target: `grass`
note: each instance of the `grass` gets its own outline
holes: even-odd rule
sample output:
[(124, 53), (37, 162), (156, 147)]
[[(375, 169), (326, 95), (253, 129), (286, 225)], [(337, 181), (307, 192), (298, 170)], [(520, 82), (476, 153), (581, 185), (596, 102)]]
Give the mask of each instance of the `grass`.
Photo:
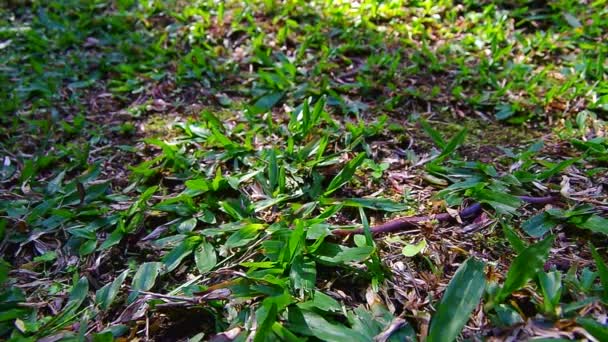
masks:
[[(0, 211), (0, 339), (13, 341), (60, 340), (250, 340), (371, 341), (562, 338), (606, 340), (608, 291), (606, 192), (608, 149), (605, 118), (608, 108), (606, 2), (536, 1), (465, 2), (341, 1), (112, 1), (58, 0), (54, 1), (9, 1), (0, 8), (0, 117), (1, 124)], [(408, 216), (416, 221), (388, 234), (373, 234), (387, 221)], [(483, 213), (468, 218), (461, 209), (480, 203)]]

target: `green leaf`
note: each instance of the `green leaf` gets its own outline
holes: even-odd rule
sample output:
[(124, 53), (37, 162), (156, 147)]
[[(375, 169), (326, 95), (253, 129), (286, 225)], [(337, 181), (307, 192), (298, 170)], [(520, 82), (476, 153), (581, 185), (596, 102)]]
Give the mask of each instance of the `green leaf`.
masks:
[(293, 288), (297, 290), (301, 290), (302, 294), (312, 290), (315, 288), (317, 272), (316, 271), (316, 263), (309, 258), (299, 255), (293, 260), (290, 271), (290, 277), (292, 284)]
[(577, 28), (581, 28), (582, 26), (581, 22), (571, 13), (567, 12), (564, 12), (563, 15), (564, 18), (570, 26), (576, 29)]
[(364, 336), (369, 341), (373, 341), (375, 336), (381, 332), (383, 327), (374, 317), (374, 313), (380, 316), (382, 312), (372, 312), (367, 310), (361, 305), (357, 307), (352, 311), (346, 313), (350, 324), (353, 330)]
[(547, 272), (549, 273), (541, 272), (538, 275), (538, 279), (542, 294), (543, 294), (543, 311), (548, 314), (557, 315), (557, 308), (559, 304), (561, 299), (562, 289), (562, 274), (556, 271), (554, 272)]
[(526, 221), (522, 225), (522, 229), (530, 236), (536, 238), (541, 237), (556, 226), (559, 222), (546, 213), (544, 212), (532, 217)]
[(211, 210), (207, 209), (201, 209), (201, 213), (202, 215), (198, 217), (198, 220), (210, 224), (214, 224), (216, 223), (216, 219), (214, 214)]
[(370, 305), (369, 309), (362, 305), (360, 305), (353, 310), (347, 312), (347, 318), (353, 330), (364, 336), (369, 341), (382, 341), (393, 342), (416, 341), (416, 334), (411, 326), (407, 323), (403, 321), (400, 328), (392, 330), (390, 334), (386, 334), (386, 331), (391, 329), (388, 327), (395, 327), (395, 324), (401, 319), (394, 317), (389, 310), (380, 303), (377, 302)]
[(177, 268), (183, 259), (192, 253), (193, 250), (200, 241), (200, 237), (194, 236), (195, 237), (190, 237), (184, 240), (166, 255), (162, 259), (166, 273), (170, 272)]
[(275, 191), (279, 182), (279, 168), (277, 160), (276, 152), (273, 148), (268, 151), (268, 166), (267, 164), (268, 172), (268, 179), (270, 184), (270, 188), (273, 193)]
[(8, 274), (10, 270), (10, 264), (5, 261), (1, 256), (0, 259), (0, 285), (2, 285), (8, 278)]
[(119, 243), (124, 236), (125, 234), (124, 230), (119, 227), (114, 230), (101, 245), (99, 248), (100, 250), (104, 250), (109, 248)]
[(111, 332), (105, 332), (101, 333), (98, 333), (93, 335), (93, 342), (113, 342), (114, 340), (114, 338)]
[(537, 180), (545, 180), (558, 173), (578, 161), (581, 158), (573, 158), (571, 159), (565, 160), (557, 164), (551, 168), (543, 172), (537, 176)]
[[(272, 325), (276, 322), (277, 310), (277, 305), (274, 303), (270, 303), (268, 309), (266, 304), (261, 308), (257, 310), (256, 315), (262, 320), (258, 320), (258, 326), (256, 330), (256, 334), (253, 341), (256, 342), (262, 342), (266, 341), (269, 337), (273, 335), (272, 330)], [(263, 311), (263, 314), (260, 312)]]
[(215, 127), (212, 127), (211, 130), (213, 138), (213, 141), (217, 144), (228, 150), (232, 149), (236, 147), (236, 144), (228, 137), (221, 132), (221, 130)]
[(256, 213), (264, 210), (273, 206), (277, 205), (282, 202), (289, 199), (290, 197), (286, 195), (278, 195), (278, 196), (274, 198), (270, 198), (254, 203), (254, 210)]
[(221, 120), (215, 115), (214, 115), (212, 111), (205, 109), (199, 114), (201, 114), (201, 118), (211, 127), (215, 128), (219, 130), (223, 130), (224, 126)]
[(126, 334), (130, 331), (130, 328), (125, 325), (119, 324), (117, 325), (113, 325), (106, 328), (101, 332), (99, 333), (107, 333), (107, 332), (111, 333), (114, 338), (117, 338)]
[(297, 220), (295, 223), (295, 228), (291, 231), (287, 245), (283, 249), (281, 261), (287, 263), (292, 263), (295, 258), (300, 255), (302, 249), (305, 242), (305, 231), (304, 227), (305, 223), (301, 220)]
[(226, 240), (225, 247), (228, 248), (232, 248), (244, 246), (255, 239), (256, 239), (259, 234), (258, 231), (264, 228), (264, 225), (260, 224), (248, 224), (233, 234)]
[(216, 266), (217, 262), (217, 258), (215, 250), (213, 245), (205, 241), (200, 243), (195, 252), (195, 262), (198, 269), (201, 274), (206, 273), (210, 271)]
[(591, 318), (580, 317), (575, 320), (579, 324), (589, 333), (593, 336), (599, 341), (608, 341), (608, 326), (602, 324)]
[(404, 246), (402, 250), (402, 254), (407, 257), (412, 257), (423, 251), (425, 247), (426, 248), (427, 244), (425, 239), (422, 239), (421, 241), (416, 244), (408, 244)]
[(303, 321), (299, 322), (305, 330), (305, 334), (314, 336), (322, 341), (333, 342), (343, 342), (347, 341), (352, 342), (368, 342), (368, 339), (364, 336), (347, 327), (337, 323), (331, 323), (318, 314), (311, 311), (301, 310), (290, 310), (290, 315), (294, 311), (301, 315), (300, 319)]
[(242, 220), (247, 214), (244, 208), (238, 204), (236, 200), (226, 200), (224, 201), (220, 201), (219, 203), (221, 207), (221, 210), (230, 215), (233, 219), (238, 220)]
[(600, 233), (608, 235), (608, 219), (602, 217), (596, 214), (592, 215), (585, 221), (581, 224), (577, 224), (577, 227), (590, 230), (596, 233)]
[(592, 205), (581, 205), (565, 211), (555, 208), (547, 209), (546, 212), (557, 219), (568, 219), (573, 220), (573, 223), (578, 224), (582, 224), (574, 219), (579, 219), (585, 217), (588, 219), (590, 215), (596, 211)]
[(324, 193), (324, 196), (327, 196), (335, 191), (345, 184), (350, 181), (358, 167), (360, 166), (363, 161), (365, 157), (365, 153), (359, 153), (356, 157), (349, 161), (341, 171), (333, 178), (328, 187)]
[(517, 210), (522, 202), (519, 198), (506, 193), (493, 191), (484, 189), (480, 189), (476, 191), (475, 190), (474, 195), (477, 200), (482, 203), (486, 203), (490, 205), (500, 214), (515, 215)]
[(493, 320), (495, 324), (501, 327), (510, 327), (517, 324), (523, 323), (523, 319), (517, 310), (508, 305), (500, 304), (494, 308), (496, 315), (495, 319)]
[(324, 242), (316, 251), (314, 256), (320, 261), (333, 264), (338, 263), (344, 263), (356, 261), (362, 261), (368, 259), (374, 251), (376, 249), (371, 246), (356, 247), (352, 248), (332, 243)]
[(431, 342), (436, 341), (454, 341), (468, 320), (471, 313), (479, 303), (486, 284), (484, 272), (484, 263), (469, 257), (458, 269), (456, 273), (450, 282), (438, 306), (437, 312), (432, 319), (428, 336), (427, 341)]
[(527, 284), (529, 280), (533, 278), (543, 267), (548, 254), (554, 240), (554, 236), (550, 236), (539, 243), (529, 246), (516, 257), (507, 274), (505, 282), (502, 288), (499, 290), (491, 304), (500, 304), (512, 293), (520, 289)]
[(177, 231), (182, 234), (188, 233), (192, 231), (196, 227), (197, 223), (197, 219), (195, 218), (191, 218), (183, 221), (177, 226)]
[(274, 322), (272, 328), (273, 332), (277, 335), (280, 341), (293, 342), (303, 342), (306, 340), (299, 338), (286, 328), (278, 322)]
[(496, 108), (497, 112), (496, 112), (495, 116), (497, 120), (504, 120), (512, 116), (515, 114), (514, 107), (508, 104), (501, 104), (496, 106)]
[(424, 130), (438, 147), (443, 150), (446, 146), (446, 144), (443, 138), (439, 132), (432, 127), (429, 123), (424, 120), (420, 120), (420, 123)]
[(216, 173), (214, 178), (211, 183), (211, 189), (214, 191), (218, 191), (228, 185), (228, 181), (227, 180), (224, 176), (220, 167), (216, 168)]
[(135, 203), (131, 206), (127, 212), (127, 216), (131, 216), (137, 212), (137, 211), (147, 207), (147, 203), (146, 202), (151, 198), (158, 188), (158, 186), (153, 186), (148, 188), (139, 196), (139, 197)]
[(199, 178), (195, 179), (189, 180), (185, 182), (185, 185), (188, 189), (197, 191), (202, 192), (200, 193), (209, 191), (210, 187), (209, 183), (206, 179), (202, 178)]
[(603, 290), (602, 295), (602, 299), (604, 302), (608, 302), (608, 267), (603, 259), (597, 251), (594, 245), (590, 242), (590, 248), (592, 255), (597, 267), (600, 280)]
[(314, 291), (314, 294), (311, 300), (297, 304), (302, 309), (311, 309), (315, 308), (323, 311), (336, 312), (340, 311), (342, 308), (339, 302), (333, 298), (327, 295), (320, 291)]
[(47, 184), (47, 189), (46, 189), (49, 194), (53, 194), (59, 191), (63, 182), (64, 176), (65, 178), (66, 170), (62, 171), (53, 179)]
[(448, 185), (448, 181), (442, 178), (437, 177), (431, 174), (424, 174), (422, 177), (425, 181), (431, 184), (442, 186), (446, 186)]
[(439, 161), (446, 157), (450, 155), (463, 143), (467, 133), (466, 129), (463, 129), (458, 133), (450, 140), (442, 151), (442, 153), (438, 156), (437, 160)]
[(148, 291), (154, 286), (156, 279), (160, 272), (162, 268), (162, 263), (158, 262), (146, 262), (141, 265), (138, 269), (133, 278), (131, 286), (131, 293), (129, 296), (128, 301), (129, 303), (133, 302), (138, 295), (140, 291)]
[(284, 95), (284, 92), (271, 92), (257, 99), (257, 101), (253, 104), (252, 113), (250, 114), (256, 114), (263, 113), (268, 111), (276, 105), (281, 99)]
[(519, 254), (524, 250), (525, 250), (526, 246), (525, 242), (519, 237), (511, 227), (506, 224), (507, 223), (502, 222), (501, 224), (505, 236), (509, 242), (516, 253)]
[(85, 256), (90, 254), (94, 252), (97, 244), (97, 240), (87, 240), (79, 246), (79, 255), (81, 256)]
[(57, 259), (57, 253), (54, 251), (47, 251), (41, 255), (34, 257), (33, 261), (36, 262), (48, 262), (53, 261)]
[[(371, 235), (371, 230), (367, 216), (363, 208), (359, 208), (359, 212), (363, 228), (365, 239), (366, 245), (372, 247), (374, 247), (374, 242), (372, 234)], [(356, 247), (362, 247), (365, 245), (359, 245)]]
[(106, 285), (99, 289), (96, 293), (96, 301), (99, 305), (102, 310), (108, 309), (118, 293), (128, 274), (130, 270), (125, 270), (111, 283)]
[(82, 277), (72, 289), (69, 296), (68, 302), (66, 305), (66, 309), (71, 308), (75, 309), (79, 307), (87, 296), (89, 287), (88, 281), (86, 277)]
[(86, 277), (81, 277), (73, 287), (70, 293), (68, 301), (63, 310), (58, 314), (51, 316), (49, 320), (45, 322), (43, 326), (41, 327), (39, 331), (47, 333), (52, 330), (59, 329), (68, 324), (76, 317), (75, 313), (82, 304), (88, 295), (89, 285)]

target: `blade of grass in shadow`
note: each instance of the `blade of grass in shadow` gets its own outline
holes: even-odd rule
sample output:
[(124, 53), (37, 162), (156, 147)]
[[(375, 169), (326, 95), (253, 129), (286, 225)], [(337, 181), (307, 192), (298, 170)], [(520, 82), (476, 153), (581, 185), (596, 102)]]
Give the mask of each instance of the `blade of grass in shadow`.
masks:
[(438, 162), (444, 159), (450, 155), (463, 143), (467, 133), (467, 129), (463, 129), (455, 135), (445, 146), (442, 151), (440, 155), (438, 156), (436, 161)]
[(542, 269), (547, 258), (552, 244), (554, 240), (554, 236), (550, 236), (542, 241), (525, 248), (515, 259), (512, 264), (507, 273), (503, 287), (498, 292), (494, 298), (486, 305), (486, 309), (491, 309), (496, 305), (501, 303), (510, 295), (524, 286)]
[(590, 247), (594, 261), (595, 261), (599, 276), (601, 285), (602, 285), (603, 289), (601, 297), (604, 302), (608, 302), (608, 267), (592, 243), (590, 243)]
[(362, 163), (365, 157), (365, 153), (360, 153), (354, 158), (348, 162), (345, 166), (332, 180), (325, 192), (323, 196), (327, 196), (332, 193), (351, 180), (356, 170)]
[(439, 148), (444, 149), (446, 145), (446, 144), (443, 138), (440, 133), (431, 126), (427, 121), (421, 119), (420, 123), (423, 129), (429, 136), (433, 141)]

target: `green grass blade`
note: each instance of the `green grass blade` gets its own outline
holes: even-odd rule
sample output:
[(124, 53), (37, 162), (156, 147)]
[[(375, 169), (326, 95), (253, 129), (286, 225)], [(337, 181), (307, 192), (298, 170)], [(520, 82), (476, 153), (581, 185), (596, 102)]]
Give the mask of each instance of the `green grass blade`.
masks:
[(608, 267), (603, 259), (597, 251), (594, 245), (590, 243), (590, 247), (594, 261), (595, 261), (599, 276), (601, 285), (602, 285), (603, 289), (602, 295), (602, 299), (604, 302), (608, 302)]
[(429, 136), (437, 146), (443, 150), (446, 146), (446, 143), (441, 134), (430, 125), (427, 121), (421, 119), (420, 123), (423, 129)]
[(463, 129), (459, 132), (450, 140), (442, 151), (438, 158), (440, 160), (452, 154), (464, 141), (467, 133), (467, 129)]
[(350, 181), (358, 167), (360, 166), (363, 161), (365, 157), (365, 153), (360, 153), (354, 158), (348, 162), (345, 166), (332, 180), (325, 192), (323, 196), (327, 196), (334, 192), (338, 189), (345, 184)]
[(427, 340), (428, 342), (441, 341), (451, 341), (455, 340), (468, 320), (471, 313), (479, 303), (484, 290), (486, 283), (484, 272), (484, 263), (473, 258), (469, 258), (461, 265), (450, 282), (439, 304), (437, 311), (432, 320)]
[(125, 270), (111, 283), (104, 286), (96, 292), (96, 301), (99, 305), (102, 310), (108, 309), (118, 293), (128, 274), (130, 270)]
[(591, 318), (577, 318), (576, 321), (579, 324), (588, 332), (600, 341), (608, 341), (608, 327), (602, 324)]
[(158, 262), (146, 262), (141, 265), (134, 276), (132, 282), (131, 289), (132, 291), (128, 299), (129, 303), (133, 302), (137, 297), (140, 290), (146, 291), (151, 289), (154, 285), (162, 267), (162, 263)]
[(499, 304), (511, 294), (526, 285), (543, 267), (549, 253), (549, 251), (554, 240), (554, 236), (549, 236), (544, 240), (528, 247), (524, 250), (516, 257), (507, 274), (505, 282), (503, 286), (499, 291), (493, 301), (494, 304)]

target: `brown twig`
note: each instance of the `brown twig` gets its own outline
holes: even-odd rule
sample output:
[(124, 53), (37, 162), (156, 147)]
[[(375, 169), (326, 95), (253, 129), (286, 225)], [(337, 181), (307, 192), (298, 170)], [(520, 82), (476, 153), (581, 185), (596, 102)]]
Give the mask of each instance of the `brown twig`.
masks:
[[(394, 220), (389, 221), (371, 228), (370, 230), (372, 234), (379, 234), (400, 231), (410, 228), (415, 228), (419, 223), (434, 220), (441, 222), (446, 222), (454, 220), (456, 218), (448, 213), (442, 213), (435, 215), (415, 216), (399, 218)], [(459, 218), (468, 219), (473, 218), (481, 214), (482, 208), (480, 203), (476, 203), (464, 208), (458, 214)], [(554, 196), (536, 197), (526, 196), (517, 196), (522, 201), (533, 204), (547, 204), (555, 202), (559, 197)], [(347, 236), (353, 234), (360, 234), (364, 232), (363, 228), (356, 229), (341, 229), (333, 230), (331, 234), (338, 236)]]

